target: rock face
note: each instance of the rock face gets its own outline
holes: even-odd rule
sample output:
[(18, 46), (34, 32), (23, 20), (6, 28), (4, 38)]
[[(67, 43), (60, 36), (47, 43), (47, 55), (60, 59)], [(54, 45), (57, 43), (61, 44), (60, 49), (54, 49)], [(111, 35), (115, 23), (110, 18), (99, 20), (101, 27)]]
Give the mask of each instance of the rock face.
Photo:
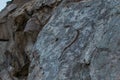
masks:
[(120, 63), (119, 65), (120, 59), (120, 0), (13, 0), (7, 5), (5, 9), (0, 12), (0, 70), (0, 80), (120, 80)]

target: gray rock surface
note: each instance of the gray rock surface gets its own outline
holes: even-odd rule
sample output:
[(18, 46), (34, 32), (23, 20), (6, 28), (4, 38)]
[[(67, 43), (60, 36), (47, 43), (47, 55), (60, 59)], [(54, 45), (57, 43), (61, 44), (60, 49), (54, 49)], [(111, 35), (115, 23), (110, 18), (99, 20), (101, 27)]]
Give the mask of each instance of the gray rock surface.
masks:
[[(120, 58), (120, 4), (120, 0), (32, 0), (28, 1), (18, 0), (14, 0), (11, 4), (15, 3), (19, 7), (13, 7), (10, 5), (6, 7), (0, 14), (1, 15), (0, 20), (0, 28), (2, 32), (0, 32), (0, 41), (1, 39), (0, 48), (2, 45), (7, 46), (0, 49), (1, 53), (0, 57), (0, 75), (1, 79), (6, 80), (13, 80), (11, 79), (18, 80), (120, 80), (120, 64), (119, 66)], [(4, 17), (1, 13), (6, 13), (7, 12), (3, 12), (8, 8), (10, 8), (7, 13)], [(2, 25), (6, 25), (4, 29)]]

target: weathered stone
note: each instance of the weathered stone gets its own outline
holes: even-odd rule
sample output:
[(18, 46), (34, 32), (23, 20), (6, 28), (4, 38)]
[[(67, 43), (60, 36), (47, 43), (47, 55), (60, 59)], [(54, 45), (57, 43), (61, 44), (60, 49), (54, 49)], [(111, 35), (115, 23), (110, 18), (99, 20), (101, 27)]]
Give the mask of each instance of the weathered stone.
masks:
[(0, 52), (1, 50), (0, 59), (0, 79), (5, 80), (119, 80), (120, 70), (119, 71), (120, 64), (119, 66), (120, 58), (119, 56), (120, 54), (120, 2), (119, 0), (13, 0), (0, 14)]
[(21, 6), (27, 2), (31, 1), (29, 0), (13, 0), (12, 3), (17, 4), (19, 6)]
[(41, 30), (40, 29), (40, 23), (38, 19), (36, 18), (38, 17), (34, 17), (30, 19), (29, 19), (25, 27), (24, 32), (33, 32)]
[(0, 41), (8, 41), (9, 39), (9, 33), (5, 23), (1, 23), (3, 24), (0, 24)]
[(0, 78), (3, 80), (19, 80), (17, 79), (10, 74), (14, 74), (12, 73), (14, 69), (12, 68), (14, 67), (9, 66), (9, 67), (5, 69), (1, 72), (0, 73)]
[(6, 61), (4, 52), (6, 51), (7, 43), (8, 42), (1, 42), (0, 40), (0, 52), (1, 50), (0, 55), (0, 71), (4, 69), (3, 63)]
[[(70, 3), (64, 6), (60, 6), (55, 12), (52, 17), (49, 21), (45, 26), (39, 36), (34, 49), (37, 50), (40, 56), (41, 57), (36, 60), (36, 62), (39, 61), (41, 66), (44, 73), (44, 75), (39, 77), (42, 80), (100, 80), (108, 80), (110, 79), (115, 80), (119, 80), (119, 69), (120, 65), (116, 63), (120, 61), (119, 60), (118, 58), (114, 58), (114, 60), (110, 57), (114, 56), (118, 46), (117, 44), (119, 40), (120, 35), (119, 22), (119, 15), (116, 15), (116, 11), (117, 13), (120, 11), (116, 10), (114, 3), (115, 5), (116, 3), (116, 7), (119, 5), (120, 1), (115, 1), (117, 2), (111, 1), (96, 0), (92, 0), (90, 1), (85, 1), (74, 3)], [(30, 76), (28, 76), (32, 78), (32, 76), (36, 73), (32, 73), (36, 70), (34, 69)], [(28, 80), (33, 80), (29, 78), (28, 78)], [(119, 52), (117, 52), (118, 56)]]
[(17, 8), (17, 5), (16, 4), (12, 4), (10, 5), (3, 10), (0, 14), (0, 18), (2, 21), (2, 18), (6, 16), (11, 12)]

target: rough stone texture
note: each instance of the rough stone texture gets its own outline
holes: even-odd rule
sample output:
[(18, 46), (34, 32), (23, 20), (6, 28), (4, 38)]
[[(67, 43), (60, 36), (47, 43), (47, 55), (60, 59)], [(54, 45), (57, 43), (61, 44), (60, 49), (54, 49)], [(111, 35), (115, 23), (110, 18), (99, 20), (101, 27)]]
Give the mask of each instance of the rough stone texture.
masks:
[(120, 64), (119, 66), (120, 58), (120, 0), (14, 0), (8, 4), (4, 10), (0, 12), (0, 70), (0, 80), (120, 80)]

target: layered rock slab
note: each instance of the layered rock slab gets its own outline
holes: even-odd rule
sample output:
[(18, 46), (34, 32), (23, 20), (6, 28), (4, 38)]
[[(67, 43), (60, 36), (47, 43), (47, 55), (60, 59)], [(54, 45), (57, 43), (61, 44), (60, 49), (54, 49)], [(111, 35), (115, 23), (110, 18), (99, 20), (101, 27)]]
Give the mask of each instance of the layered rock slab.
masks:
[[(120, 65), (116, 63), (119, 63), (119, 57), (118, 55), (120, 54), (119, 50), (119, 46), (120, 28), (119, 24), (120, 22), (119, 7), (120, 1), (108, 0), (84, 0), (82, 1), (69, 1), (69, 3), (64, 2), (60, 5), (57, 8), (52, 15), (52, 16), (41, 32), (40, 32), (33, 50), (34, 59), (31, 67), (32, 71), (29, 75), (28, 80), (38, 80), (36, 79), (45, 80), (100, 80), (108, 80), (110, 79), (115, 80), (119, 80), (119, 69)], [(32, 75), (36, 74), (36, 77), (32, 76)], [(35, 70), (38, 69), (37, 71)]]

